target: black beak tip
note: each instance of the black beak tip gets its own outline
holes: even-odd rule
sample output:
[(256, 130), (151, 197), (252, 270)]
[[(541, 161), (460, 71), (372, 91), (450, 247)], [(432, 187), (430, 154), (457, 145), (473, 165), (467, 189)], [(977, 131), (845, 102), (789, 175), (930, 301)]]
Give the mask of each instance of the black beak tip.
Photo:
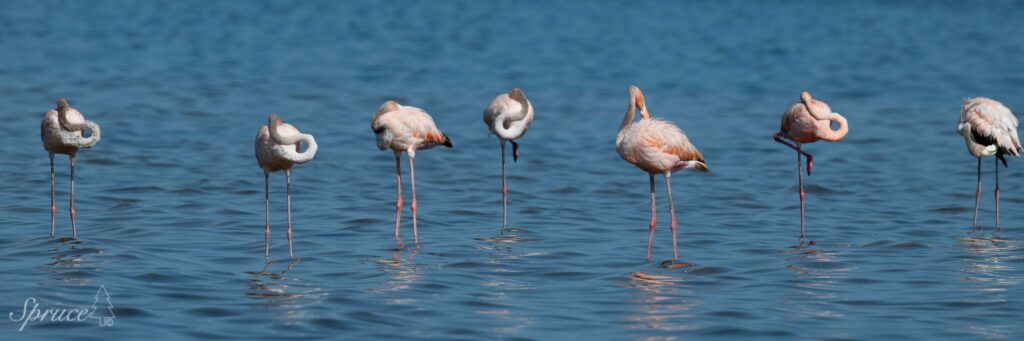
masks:
[(519, 146), (516, 142), (512, 141), (509, 141), (512, 143), (513, 149), (513, 156), (514, 162), (517, 162), (518, 158), (518, 154)]

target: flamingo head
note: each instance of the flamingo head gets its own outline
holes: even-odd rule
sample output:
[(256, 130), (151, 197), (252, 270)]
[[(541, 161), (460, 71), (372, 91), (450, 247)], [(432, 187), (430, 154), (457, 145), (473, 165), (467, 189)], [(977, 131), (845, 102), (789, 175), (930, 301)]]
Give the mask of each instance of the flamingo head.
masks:
[(282, 124), (282, 121), (277, 114), (271, 114), (268, 118), (268, 126), (273, 127), (271, 128), (278, 126)]
[(640, 88), (632, 84), (630, 87), (631, 96), (637, 108), (639, 108), (641, 115), (643, 119), (650, 119), (650, 115), (646, 107), (644, 96)]
[[(832, 113), (830, 106), (824, 102), (814, 99), (807, 91), (803, 91), (800, 96), (801, 102), (805, 105), (808, 110), (808, 112), (815, 116), (827, 115), (827, 114)], [(818, 113), (818, 115), (813, 114)]]
[(66, 99), (62, 98), (61, 98), (56, 101), (57, 108), (55, 109), (59, 112), (57, 113), (62, 113), (67, 111), (71, 108), (70, 107)]

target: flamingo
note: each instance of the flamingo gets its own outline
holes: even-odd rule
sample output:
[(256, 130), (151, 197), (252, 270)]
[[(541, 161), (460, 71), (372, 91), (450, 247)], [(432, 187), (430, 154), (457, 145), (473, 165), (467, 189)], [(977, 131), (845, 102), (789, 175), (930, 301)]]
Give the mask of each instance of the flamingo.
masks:
[[(801, 102), (792, 104), (782, 117), (781, 129), (772, 136), (776, 142), (783, 144), (797, 151), (797, 169), (800, 201), (801, 239), (805, 238), (804, 223), (804, 205), (805, 193), (802, 186), (801, 163), (801, 155), (806, 156), (807, 160), (807, 175), (811, 176), (813, 156), (801, 150), (801, 144), (816, 142), (820, 140), (835, 142), (842, 140), (847, 134), (849, 129), (847, 121), (843, 116), (832, 111), (826, 103), (812, 98), (808, 92), (804, 91), (800, 96)], [(838, 122), (838, 130), (831, 130), (831, 121)]]
[(995, 156), (995, 194), (996, 227), (999, 228), (999, 186), (998, 167), (1000, 160), (1006, 168), (1007, 162), (1004, 155), (1009, 154), (1020, 158), (1022, 147), (1017, 133), (1018, 120), (1010, 110), (1000, 102), (987, 98), (979, 97), (966, 100), (962, 106), (960, 119), (956, 131), (964, 138), (968, 151), (978, 159), (976, 200), (973, 221), (973, 225), (977, 227), (977, 217), (980, 200), (981, 178), (981, 158), (987, 156)]
[[(309, 134), (303, 134), (295, 127), (282, 121), (275, 113), (268, 117), (268, 124), (261, 127), (257, 134), (255, 142), (255, 154), (259, 167), (263, 170), (265, 177), (265, 205), (266, 213), (265, 236), (265, 258), (269, 260), (269, 240), (270, 236), (269, 217), (269, 176), (271, 172), (283, 170), (286, 176), (287, 210), (287, 220), (288, 224), (287, 235), (289, 247), (289, 257), (293, 259), (292, 242), (292, 232), (290, 194), (290, 176), (292, 167), (296, 164), (300, 164), (312, 160), (316, 153), (318, 146), (313, 136)], [(305, 152), (301, 152), (301, 143), (309, 144)]]
[(398, 184), (396, 208), (395, 237), (399, 238), (399, 231), (400, 219), (403, 202), (401, 191), (401, 174), (400, 157), (402, 152), (406, 152), (409, 160), (412, 197), (411, 211), (413, 216), (414, 237), (418, 242), (417, 211), (414, 170), (414, 159), (417, 150), (426, 150), (442, 144), (449, 148), (453, 147), (451, 140), (437, 128), (431, 116), (422, 109), (411, 106), (404, 106), (393, 100), (388, 100), (375, 113), (370, 126), (376, 136), (377, 145), (380, 150), (391, 149), (395, 156), (396, 175)]
[[(74, 207), (74, 166), (76, 154), (80, 148), (91, 148), (100, 141), (101, 133), (99, 125), (91, 121), (85, 120), (83, 115), (75, 109), (70, 107), (66, 99), (62, 98), (56, 101), (57, 109), (52, 109), (45, 113), (41, 125), (40, 133), (44, 149), (49, 153), (51, 186), (51, 239), (55, 234), (55, 216), (56, 212), (54, 184), (54, 154), (65, 154), (69, 156), (70, 162), (70, 214), (73, 230), (73, 239), (77, 239), (76, 215)], [(90, 137), (84, 137), (82, 132), (87, 129), (90, 133)]]
[[(654, 182), (655, 175), (664, 174), (670, 209), (674, 259), (678, 259), (676, 236), (677, 223), (671, 189), (670, 178), (672, 173), (684, 169), (694, 169), (708, 173), (708, 167), (699, 150), (693, 146), (681, 129), (669, 122), (651, 118), (646, 106), (642, 92), (637, 86), (630, 85), (630, 102), (616, 138), (616, 149), (620, 156), (626, 161), (649, 173), (651, 197), (651, 216), (647, 254), (647, 260), (651, 260), (651, 250), (656, 221)], [(639, 108), (642, 118), (634, 123), (634, 112)]]
[(503, 227), (507, 227), (507, 213), (508, 191), (505, 174), (505, 141), (511, 142), (514, 162), (518, 159), (519, 145), (514, 141), (525, 134), (533, 119), (533, 107), (520, 88), (514, 88), (507, 93), (497, 96), (483, 112), (483, 119), (489, 130), (498, 137), (501, 144), (502, 166), (503, 223)]

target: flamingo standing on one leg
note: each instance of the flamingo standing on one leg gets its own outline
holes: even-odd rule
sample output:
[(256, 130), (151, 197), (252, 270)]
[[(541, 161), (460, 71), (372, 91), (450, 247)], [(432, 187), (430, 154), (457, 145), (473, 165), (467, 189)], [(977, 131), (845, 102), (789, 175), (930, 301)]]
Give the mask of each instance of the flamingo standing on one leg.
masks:
[(398, 187), (398, 196), (396, 207), (395, 237), (398, 238), (402, 205), (400, 160), (401, 152), (407, 152), (409, 161), (412, 197), (411, 211), (413, 216), (414, 230), (414, 239), (418, 241), (417, 212), (417, 205), (415, 188), (414, 161), (416, 151), (429, 149), (439, 145), (443, 145), (449, 148), (453, 147), (451, 140), (437, 128), (431, 116), (422, 109), (411, 106), (403, 106), (393, 100), (388, 100), (376, 112), (371, 123), (371, 127), (376, 137), (377, 145), (380, 150), (390, 149), (394, 152)]
[[(650, 177), (651, 203), (651, 217), (647, 255), (647, 260), (651, 259), (651, 249), (656, 220), (654, 185), (654, 177), (658, 174), (664, 174), (669, 199), (674, 259), (678, 259), (676, 236), (677, 223), (671, 189), (670, 178), (672, 173), (684, 169), (692, 168), (708, 173), (708, 168), (701, 154), (689, 141), (683, 131), (670, 122), (651, 118), (646, 106), (642, 92), (637, 86), (633, 85), (630, 88), (630, 100), (628, 109), (622, 122), (616, 140), (616, 148), (621, 157), (626, 161), (649, 173)], [(636, 108), (639, 108), (642, 118), (634, 124), (633, 119)]]
[[(265, 177), (265, 201), (266, 205), (265, 246), (265, 258), (269, 259), (269, 239), (270, 235), (269, 220), (269, 173), (284, 170), (286, 177), (287, 209), (287, 220), (288, 224), (287, 235), (289, 247), (289, 257), (293, 259), (292, 242), (292, 229), (290, 209), (290, 176), (293, 165), (307, 162), (313, 159), (317, 151), (318, 146), (313, 136), (309, 134), (303, 134), (295, 127), (282, 121), (275, 113), (268, 117), (268, 125), (260, 127), (255, 142), (255, 153), (259, 166), (263, 169)], [(300, 152), (302, 142), (309, 144), (305, 152)]]
[[(81, 148), (90, 148), (99, 142), (101, 135), (100, 127), (92, 121), (85, 120), (83, 115), (78, 111), (70, 107), (67, 101), (62, 98), (56, 101), (57, 107), (47, 112), (42, 120), (40, 133), (44, 149), (49, 153), (50, 165), (51, 191), (51, 238), (55, 233), (55, 215), (56, 211), (54, 187), (54, 154), (69, 154), (70, 164), (70, 214), (73, 230), (73, 238), (77, 238), (76, 216), (74, 206), (74, 164), (77, 151)], [(90, 137), (84, 137), (82, 133), (87, 128), (90, 132)]]
[(978, 173), (975, 208), (973, 221), (973, 225), (977, 227), (977, 218), (980, 199), (981, 177), (981, 158), (987, 156), (995, 156), (995, 192), (994, 190), (997, 229), (999, 225), (999, 196), (998, 165), (1000, 161), (1007, 167), (1005, 156), (1006, 153), (1020, 158), (1022, 147), (1017, 133), (1018, 121), (1011, 111), (1000, 102), (982, 97), (966, 100), (962, 107), (960, 119), (957, 128), (958, 133), (964, 137), (968, 151), (978, 159)]
[[(804, 203), (805, 193), (802, 185), (801, 162), (801, 155), (807, 156), (807, 174), (811, 174), (813, 156), (801, 150), (801, 145), (805, 143), (811, 143), (821, 140), (836, 142), (844, 138), (848, 132), (848, 124), (846, 119), (837, 113), (831, 111), (830, 107), (824, 102), (813, 99), (807, 91), (801, 93), (801, 102), (792, 104), (782, 117), (781, 129), (772, 136), (776, 142), (781, 143), (797, 151), (797, 169), (801, 212), (801, 232), (800, 239), (804, 238)], [(838, 130), (832, 130), (831, 126), (832, 121), (838, 122)]]
[(483, 118), (491, 133), (497, 135), (501, 144), (502, 162), (503, 225), (503, 227), (507, 227), (507, 213), (508, 191), (505, 174), (505, 141), (511, 142), (513, 151), (513, 159), (517, 162), (519, 146), (514, 140), (525, 134), (533, 119), (533, 106), (519, 88), (514, 88), (507, 93), (497, 96), (483, 112)]

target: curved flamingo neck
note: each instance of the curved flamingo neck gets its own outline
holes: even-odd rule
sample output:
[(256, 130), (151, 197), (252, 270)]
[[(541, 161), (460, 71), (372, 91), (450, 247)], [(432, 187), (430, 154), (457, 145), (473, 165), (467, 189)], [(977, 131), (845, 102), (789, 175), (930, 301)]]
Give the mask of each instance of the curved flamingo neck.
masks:
[(827, 115), (821, 115), (826, 119), (830, 121), (836, 121), (839, 129), (833, 130), (829, 127), (825, 130), (819, 132), (819, 137), (824, 140), (832, 142), (840, 141), (842, 139), (847, 135), (849, 129), (847, 119), (844, 117), (836, 113), (832, 113)]
[(627, 111), (624, 116), (622, 123), (620, 125), (619, 131), (620, 133), (627, 129), (631, 125), (635, 115), (636, 107), (636, 99), (635, 86), (630, 87), (630, 96), (629, 103)]

